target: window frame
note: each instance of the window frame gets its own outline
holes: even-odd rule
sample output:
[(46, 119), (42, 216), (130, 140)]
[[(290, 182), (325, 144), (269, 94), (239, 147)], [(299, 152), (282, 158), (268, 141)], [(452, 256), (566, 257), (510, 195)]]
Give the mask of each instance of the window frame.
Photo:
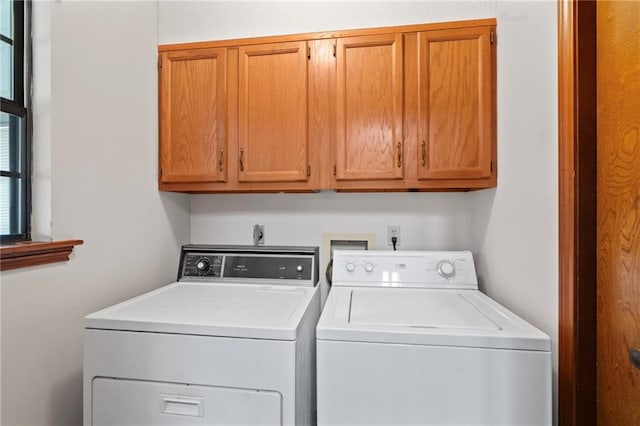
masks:
[(12, 178), (10, 201), (10, 233), (0, 235), (0, 243), (8, 243), (22, 241), (31, 241), (31, 211), (32, 207), (31, 186), (31, 112), (30, 105), (31, 101), (30, 90), (32, 76), (30, 47), (31, 47), (30, 32), (31, 2), (23, 0), (11, 0), (13, 33), (11, 38), (1, 35), (2, 41), (13, 46), (13, 100), (0, 97), (0, 110), (5, 113), (19, 118), (20, 128), (16, 126), (16, 120), (10, 120), (9, 129), (9, 135), (17, 134), (17, 141), (10, 140), (10, 170), (0, 170), (0, 176)]
[[(9, 153), (9, 155), (19, 155), (20, 161), (19, 168), (9, 166), (9, 171), (1, 172), (17, 181), (21, 180), (24, 202), (19, 211), (22, 228), (19, 233), (0, 235), (0, 271), (14, 270), (68, 261), (75, 247), (83, 244), (83, 240), (31, 241), (32, 179), (32, 133), (33, 113), (31, 109), (32, 103), (33, 56), (32, 45), (32, 15), (33, 5), (32, 0), (10, 0), (11, 7), (16, 11), (13, 15), (13, 36), (15, 41), (2, 35), (3, 40), (19, 48), (14, 51), (14, 72), (14, 100), (0, 98), (2, 111), (20, 117), (21, 128), (8, 129), (19, 131), (21, 142), (17, 144), (22, 151)], [(12, 170), (20, 170), (19, 174), (15, 175)], [(14, 124), (19, 120), (11, 119)]]

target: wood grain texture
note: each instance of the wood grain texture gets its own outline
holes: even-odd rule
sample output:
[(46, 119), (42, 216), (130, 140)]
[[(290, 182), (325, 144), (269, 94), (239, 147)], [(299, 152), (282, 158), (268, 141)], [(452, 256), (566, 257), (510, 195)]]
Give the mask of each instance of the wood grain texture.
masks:
[(596, 184), (596, 111), (595, 2), (587, 1), (561, 0), (558, 4), (559, 114), (559, 295), (558, 414), (559, 424), (563, 426), (587, 426), (596, 424), (596, 274), (596, 200), (594, 188)]
[(640, 425), (640, 369), (631, 366), (629, 355), (630, 348), (640, 348), (640, 2), (597, 2), (598, 143), (598, 275), (598, 322), (597, 373), (598, 425)]
[(309, 184), (313, 189), (327, 189), (333, 187), (332, 182), (334, 177), (332, 172), (335, 161), (335, 105), (332, 101), (335, 97), (336, 59), (334, 55), (335, 40), (329, 39), (309, 41), (311, 56), (309, 63), (309, 134), (311, 173)]
[(160, 85), (160, 148), (161, 182), (209, 182), (224, 181), (226, 177), (226, 58), (226, 50), (218, 48), (192, 51), (166, 53), (161, 56)]
[(83, 240), (61, 240), (63, 241), (41, 242), (32, 242), (15, 244), (0, 247), (0, 271), (16, 269), (59, 262), (67, 261), (75, 246), (83, 244)]
[(336, 180), (401, 179), (403, 176), (403, 134), (402, 117), (403, 95), (403, 79), (402, 34), (397, 34), (345, 38), (337, 40), (336, 127)]
[(307, 70), (308, 54), (306, 41), (240, 47), (239, 52), (239, 143), (238, 151), (240, 168), (239, 178), (240, 182), (293, 181), (307, 181), (308, 162), (308, 75)]
[(404, 177), (403, 182), (418, 182), (418, 167), (419, 157), (416, 153), (418, 152), (419, 122), (419, 72), (418, 33), (414, 33), (404, 34), (404, 62), (403, 66), (404, 78), (404, 97), (403, 126), (404, 138)]
[(491, 27), (481, 27), (449, 30), (431, 31), (420, 33), (420, 128), (419, 177), (423, 179), (488, 178), (491, 174), (492, 149), (494, 136), (492, 130), (493, 105), (492, 84), (492, 46), (490, 42)]
[[(289, 42), (293, 36), (278, 36), (235, 41), (238, 47), (228, 42), (209, 42), (197, 46), (220, 46), (226, 49), (227, 103), (225, 165), (225, 181), (206, 180), (159, 182), (160, 190), (196, 193), (237, 192), (302, 192), (326, 189), (350, 191), (379, 191), (469, 190), (496, 186), (496, 168), (489, 177), (452, 176), (446, 179), (417, 179), (417, 157), (419, 69), (418, 39), (416, 32), (405, 34), (390, 32), (387, 27), (334, 33), (367, 36), (344, 38), (342, 49), (337, 46), (341, 40), (312, 35), (308, 40)], [(422, 29), (475, 27), (495, 23), (494, 19), (407, 26), (402, 28)], [(360, 135), (372, 132), (374, 143), (371, 147), (357, 143), (340, 150), (338, 139), (339, 131), (357, 141)], [(340, 51), (351, 70), (350, 86), (340, 86)], [(339, 176), (338, 156), (341, 151), (345, 167), (349, 157), (352, 177)], [(305, 136), (295, 137), (300, 149), (283, 148), (290, 134), (303, 135), (301, 123), (307, 126)], [(306, 91), (302, 90), (300, 74), (291, 70), (297, 67), (300, 71), (304, 61), (306, 69)], [(357, 39), (365, 42), (347, 47), (357, 53), (349, 57), (345, 53), (345, 40), (352, 42)], [(345, 117), (346, 106), (362, 113), (352, 115), (347, 124)], [(339, 115), (338, 88), (343, 90), (343, 114)], [(306, 96), (306, 103), (303, 108), (283, 106), (295, 104)], [(264, 79), (279, 79), (270, 91), (265, 89), (270, 83)], [(169, 100), (161, 96), (160, 103), (161, 114)], [(249, 132), (260, 135), (260, 144), (248, 136)], [(169, 52), (182, 53), (174, 48), (161, 50), (163, 56)], [(256, 40), (270, 40), (274, 43), (257, 44)], [(243, 170), (239, 170), (241, 149)], [(359, 91), (365, 93), (361, 104)], [(197, 47), (190, 43), (182, 47)], [(495, 63), (495, 48), (491, 56)], [(492, 153), (494, 160), (496, 154), (494, 145)], [(350, 88), (352, 96), (346, 97)], [(297, 90), (300, 97), (292, 95)]]

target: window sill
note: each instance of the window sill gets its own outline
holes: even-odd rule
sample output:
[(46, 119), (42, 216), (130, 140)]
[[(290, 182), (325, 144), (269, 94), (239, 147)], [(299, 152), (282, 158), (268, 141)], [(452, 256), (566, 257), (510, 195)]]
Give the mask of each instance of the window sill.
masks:
[(22, 268), (38, 265), (67, 261), (75, 246), (83, 244), (83, 240), (63, 240), (65, 241), (41, 242), (28, 242), (18, 243), (10, 245), (0, 246), (0, 271)]

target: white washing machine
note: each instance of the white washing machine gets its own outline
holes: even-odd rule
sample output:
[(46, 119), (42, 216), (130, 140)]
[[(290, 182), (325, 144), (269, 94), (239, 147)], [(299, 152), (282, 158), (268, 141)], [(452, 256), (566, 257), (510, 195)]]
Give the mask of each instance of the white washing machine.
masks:
[(315, 328), (320, 312), (317, 247), (261, 247), (188, 245), (182, 249), (177, 282), (87, 316), (84, 333), (84, 425), (309, 425), (315, 423)]
[(392, 251), (335, 251), (334, 256), (333, 285), (320, 318), (317, 329), (318, 425), (550, 425), (552, 421), (552, 389), (550, 341), (549, 337), (479, 291), (472, 254), (467, 251), (448, 252)]

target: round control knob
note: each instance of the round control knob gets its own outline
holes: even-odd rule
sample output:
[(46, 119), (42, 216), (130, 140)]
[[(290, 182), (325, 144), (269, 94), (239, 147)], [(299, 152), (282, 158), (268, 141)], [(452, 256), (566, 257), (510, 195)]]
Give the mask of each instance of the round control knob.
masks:
[(196, 269), (200, 272), (204, 272), (208, 271), (210, 267), (210, 263), (209, 259), (205, 258), (202, 258), (197, 261), (196, 265)]
[(346, 264), (345, 267), (348, 272), (353, 272), (355, 269), (355, 264), (351, 262), (350, 262)]
[(302, 265), (297, 265), (296, 270), (296, 271), (300, 273), (301, 272), (302, 272), (304, 268), (303, 267)]
[(371, 263), (365, 263), (364, 268), (366, 272), (372, 272), (374, 269), (374, 265)]
[(437, 268), (437, 273), (441, 276), (445, 278), (450, 278), (454, 276), (456, 271), (455, 272), (455, 267), (453, 263), (447, 260), (443, 260), (438, 263)]

